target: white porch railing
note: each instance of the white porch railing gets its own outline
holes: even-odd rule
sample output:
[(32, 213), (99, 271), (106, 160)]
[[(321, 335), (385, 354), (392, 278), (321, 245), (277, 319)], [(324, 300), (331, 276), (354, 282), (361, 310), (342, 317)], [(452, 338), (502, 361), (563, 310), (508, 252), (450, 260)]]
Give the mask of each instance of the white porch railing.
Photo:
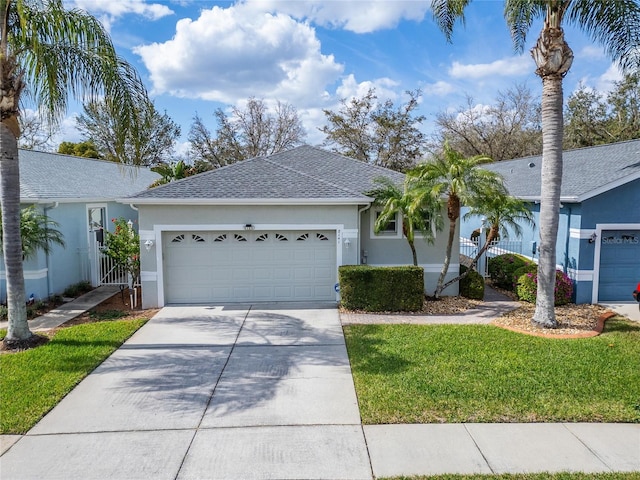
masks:
[(102, 246), (97, 242), (95, 242), (89, 253), (91, 266), (91, 282), (94, 287), (102, 285), (129, 285), (129, 275), (125, 269), (117, 266), (115, 261), (111, 258), (104, 254)]
[[(495, 257), (499, 255), (510, 253), (524, 255), (525, 253), (523, 250), (524, 246), (522, 241), (501, 240), (493, 240), (484, 255), (479, 260), (476, 268), (484, 277), (488, 277), (488, 264), (487, 259)], [(460, 255), (468, 258), (469, 260), (462, 263), (467, 264), (476, 257), (479, 250), (483, 245), (480, 237), (472, 240), (466, 238), (460, 237)]]

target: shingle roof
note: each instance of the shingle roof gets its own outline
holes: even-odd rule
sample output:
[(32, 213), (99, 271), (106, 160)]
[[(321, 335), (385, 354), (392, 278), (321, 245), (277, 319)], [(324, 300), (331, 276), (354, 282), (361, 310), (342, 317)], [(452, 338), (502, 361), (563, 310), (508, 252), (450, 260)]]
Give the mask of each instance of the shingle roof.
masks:
[(138, 194), (130, 199), (144, 203), (169, 203), (173, 200), (194, 202), (273, 201), (322, 201), (358, 203), (367, 203), (371, 200), (363, 194), (373, 188), (375, 178), (385, 176), (400, 183), (405, 178), (403, 174), (383, 168), (374, 166), (318, 148), (305, 145), (270, 156), (253, 158), (165, 185)]
[[(561, 192), (561, 200), (579, 202), (612, 189), (621, 185), (640, 178), (640, 140), (634, 140), (567, 151), (563, 152), (563, 174)], [(542, 156), (535, 156), (494, 163), (485, 167), (504, 176), (507, 188), (512, 195), (523, 199), (536, 200), (540, 198)]]
[(147, 188), (161, 176), (145, 168), (138, 168), (115, 163), (66, 155), (26, 150), (19, 150), (20, 176), (20, 193), (22, 202), (57, 201), (84, 199), (91, 201), (102, 201), (129, 196)]

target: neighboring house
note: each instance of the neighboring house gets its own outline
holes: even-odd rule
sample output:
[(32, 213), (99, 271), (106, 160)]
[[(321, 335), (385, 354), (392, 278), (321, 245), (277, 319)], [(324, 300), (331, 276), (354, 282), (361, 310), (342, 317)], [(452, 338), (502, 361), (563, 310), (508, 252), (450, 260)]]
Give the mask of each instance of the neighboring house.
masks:
[[(339, 265), (366, 263), (372, 265), (406, 265), (412, 263), (410, 248), (402, 235), (401, 219), (397, 218), (384, 233), (374, 234), (372, 224), (378, 211), (364, 193), (374, 188), (374, 178), (385, 176), (401, 184), (404, 178), (402, 174), (310, 146), (303, 146), (271, 156), (254, 158), (152, 189), (121, 201), (135, 205), (139, 212), (141, 243), (141, 274), (144, 308), (168, 304), (279, 301), (335, 301), (339, 298), (337, 272)], [(438, 233), (434, 246), (417, 240), (418, 260), (424, 268), (426, 289), (433, 291), (443, 262), (447, 235)], [(459, 269), (455, 261), (450, 269), (452, 277)], [(445, 292), (457, 294), (457, 284)]]
[[(640, 279), (640, 139), (564, 152), (561, 204), (557, 245), (557, 265), (575, 281), (575, 303), (592, 303), (616, 301), (632, 301), (631, 293)], [(494, 163), (486, 167), (503, 175), (510, 193), (530, 203), (536, 218), (536, 228), (524, 227), (523, 244), (523, 253), (537, 260), (536, 246), (539, 239), (539, 207), (542, 158), (538, 156)], [(481, 225), (478, 218), (464, 222), (461, 228), (461, 236), (468, 238), (473, 230)]]
[[(58, 154), (19, 149), (21, 203), (23, 207), (35, 205), (40, 212), (59, 224), (58, 230), (64, 234), (65, 248), (54, 244), (51, 254), (47, 255), (40, 250), (33, 259), (25, 261), (24, 268), (26, 295), (41, 298), (60, 293), (68, 286), (84, 280), (91, 281), (96, 287), (99, 280), (96, 276), (96, 265), (90, 261), (91, 248), (103, 241), (103, 229), (112, 230), (111, 218), (122, 217), (137, 222), (138, 212), (130, 206), (115, 202), (115, 198), (131, 195), (146, 188), (160, 176), (144, 168), (128, 167), (110, 162)], [(6, 302), (6, 280), (3, 263), (0, 257), (0, 302)]]

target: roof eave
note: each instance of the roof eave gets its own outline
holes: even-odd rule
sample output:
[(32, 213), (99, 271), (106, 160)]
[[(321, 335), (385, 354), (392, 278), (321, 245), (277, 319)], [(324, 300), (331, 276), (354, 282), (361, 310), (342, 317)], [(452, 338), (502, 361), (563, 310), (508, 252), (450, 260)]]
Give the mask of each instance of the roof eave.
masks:
[(115, 200), (120, 203), (142, 205), (203, 205), (207, 206), (224, 205), (323, 205), (359, 205), (372, 203), (373, 199), (368, 197), (363, 196), (355, 198), (254, 198), (240, 199), (222, 198), (218, 199), (196, 198), (120, 198)]

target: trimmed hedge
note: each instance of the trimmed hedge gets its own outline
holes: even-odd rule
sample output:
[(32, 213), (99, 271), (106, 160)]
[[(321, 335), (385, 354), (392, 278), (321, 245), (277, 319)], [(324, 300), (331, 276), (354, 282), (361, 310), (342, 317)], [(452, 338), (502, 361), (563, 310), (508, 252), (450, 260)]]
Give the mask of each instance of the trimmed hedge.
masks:
[[(485, 283), (483, 278), (477, 271), (473, 270), (459, 281), (459, 291), (461, 296), (471, 299), (479, 300), (483, 300), (484, 298)], [(464, 265), (460, 265), (460, 274), (462, 274), (469, 269)]]
[(488, 270), (492, 283), (496, 286), (508, 290), (515, 291), (514, 278), (515, 271), (522, 267), (535, 264), (521, 255), (513, 254), (504, 254), (488, 259)]
[(364, 265), (345, 265), (339, 267), (339, 280), (341, 300), (341, 305), (345, 308), (351, 310), (360, 310), (373, 312), (396, 311), (419, 311), (423, 309), (424, 291), (424, 268), (412, 266), (390, 267), (375, 267)]

